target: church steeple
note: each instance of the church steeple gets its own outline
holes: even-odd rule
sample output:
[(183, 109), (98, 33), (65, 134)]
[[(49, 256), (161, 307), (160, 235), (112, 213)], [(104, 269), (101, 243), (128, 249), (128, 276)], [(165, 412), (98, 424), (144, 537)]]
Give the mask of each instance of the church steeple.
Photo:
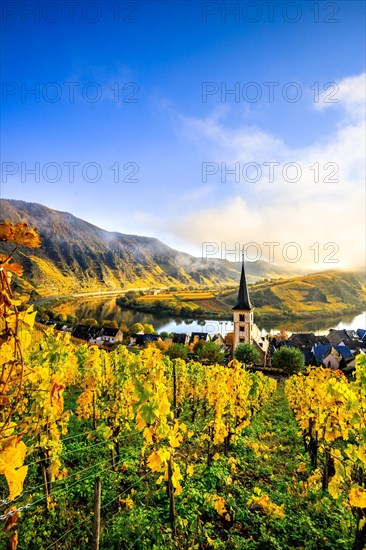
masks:
[(251, 304), (246, 280), (244, 262), (244, 252), (242, 255), (242, 266), (240, 282), (237, 301), (232, 310), (249, 311), (253, 309), (252, 303)]
[(244, 263), (244, 253), (242, 259), (242, 266), (240, 283), (237, 301), (233, 309), (234, 338), (233, 351), (235, 351), (236, 347), (241, 343), (247, 343), (252, 344), (253, 338), (253, 307), (251, 303), (247, 286)]

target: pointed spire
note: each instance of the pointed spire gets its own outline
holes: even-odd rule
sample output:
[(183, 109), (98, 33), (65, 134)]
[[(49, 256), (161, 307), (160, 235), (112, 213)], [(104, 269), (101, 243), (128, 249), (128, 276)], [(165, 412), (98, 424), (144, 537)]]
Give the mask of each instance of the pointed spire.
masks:
[(236, 305), (231, 309), (236, 310), (241, 310), (248, 311), (254, 309), (250, 301), (246, 280), (244, 264), (244, 251), (242, 254), (242, 267), (241, 274), (240, 283), (237, 301)]

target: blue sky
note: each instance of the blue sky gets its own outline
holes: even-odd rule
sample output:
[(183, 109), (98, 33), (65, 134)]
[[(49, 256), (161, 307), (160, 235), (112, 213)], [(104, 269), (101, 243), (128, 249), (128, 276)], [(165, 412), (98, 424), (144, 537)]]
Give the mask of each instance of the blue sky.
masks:
[[(275, 2), (272, 15), (267, 2), (202, 2), (194, 1), (76, 2), (72, 23), (68, 3), (39, 1), (39, 17), (27, 12), (35, 3), (8, 2), (3, 10), (2, 59), (2, 155), (3, 167), (1, 196), (38, 202), (59, 210), (67, 211), (107, 229), (156, 237), (177, 248), (199, 255), (205, 242), (225, 243), (231, 249), (237, 243), (258, 242), (265, 258), (265, 242), (278, 242), (276, 264), (289, 259), (279, 250), (296, 241), (302, 253), (299, 262), (312, 268), (336, 267), (323, 261), (330, 249), (324, 247), (333, 242), (339, 267), (364, 264), (364, 140), (365, 2), (351, 0), (336, 2)], [(24, 169), (40, 165), (39, 182)], [(315, 267), (313, 243), (319, 242), (320, 256)], [(39, 85), (39, 96), (25, 94), (25, 90)], [(112, 165), (120, 167), (119, 181), (115, 183)], [(68, 168), (72, 162), (77, 163), (73, 182)], [(273, 178), (270, 182), (268, 163), (275, 163)], [(112, 4), (119, 9), (119, 21), (115, 20)], [(224, 172), (235, 167), (240, 172), (235, 176)], [(97, 164), (99, 181), (92, 181), (97, 169), (88, 163)], [(74, 86), (74, 101), (70, 101), (70, 86)], [(296, 182), (296, 172), (300, 166), (301, 178)], [(224, 93), (235, 88), (239, 95)], [(228, 12), (235, 6), (236, 16)], [(270, 82), (274, 95), (270, 101)]]

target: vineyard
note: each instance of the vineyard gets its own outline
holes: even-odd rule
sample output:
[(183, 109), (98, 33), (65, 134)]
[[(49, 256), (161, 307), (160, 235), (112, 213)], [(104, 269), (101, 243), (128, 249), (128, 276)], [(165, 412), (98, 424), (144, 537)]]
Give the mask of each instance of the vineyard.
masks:
[[(1, 324), (0, 463), (1, 547), (12, 549), (156, 549), (315, 549), (361, 550), (365, 547), (366, 501), (366, 362), (361, 355), (354, 379), (348, 381), (342, 373), (319, 368), (291, 377), (283, 387), (261, 373), (250, 373), (234, 360), (228, 367), (171, 359), (152, 346), (135, 355), (122, 345), (110, 353), (91, 345), (71, 343), (70, 336), (34, 326), (35, 313), (11, 293), (12, 274), (21, 275), (22, 269), (9, 255), (1, 255)], [(37, 233), (23, 224), (6, 224), (1, 227), (0, 240), (31, 248), (41, 246)]]
[(174, 308), (185, 307), (192, 313), (193, 310), (197, 315), (197, 311), (202, 311), (206, 314), (220, 314), (228, 316), (232, 315), (229, 307), (218, 299), (212, 291), (195, 291), (179, 291), (168, 293), (161, 293), (154, 295), (148, 295), (141, 296), (136, 299), (136, 304), (146, 304), (151, 305), (155, 303), (164, 304)]
[(137, 299), (139, 301), (147, 301), (166, 300), (187, 301), (196, 300), (209, 299), (214, 297), (214, 293), (210, 291), (174, 291), (176, 292), (164, 293), (162, 292), (158, 294), (153, 295), (149, 294), (142, 296)]

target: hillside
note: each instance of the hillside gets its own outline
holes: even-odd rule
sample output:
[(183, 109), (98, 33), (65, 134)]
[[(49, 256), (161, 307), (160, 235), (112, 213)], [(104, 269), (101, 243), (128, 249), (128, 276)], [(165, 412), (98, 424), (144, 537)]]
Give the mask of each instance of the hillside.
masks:
[[(57, 211), (36, 203), (2, 199), (0, 203), (0, 215), (1, 221), (9, 220), (13, 223), (23, 221), (38, 229), (42, 239), (42, 248), (38, 250), (23, 249), (18, 252), (18, 258), (25, 267), (25, 282), (27, 292), (34, 287), (41, 296), (67, 294), (77, 291), (105, 291), (136, 287), (140, 288), (191, 285), (217, 286), (237, 283), (240, 271), (240, 264), (218, 259), (209, 259), (206, 263), (199, 258), (175, 250), (157, 239), (106, 231), (76, 217), (69, 213)], [(290, 270), (262, 261), (248, 264), (248, 279), (253, 281), (263, 278), (294, 275)]]
[[(250, 288), (251, 301), (256, 309), (256, 315), (269, 316), (290, 316), (299, 317), (343, 314), (350, 311), (361, 311), (366, 305), (366, 289), (364, 273), (330, 270), (319, 273), (287, 279), (279, 279), (267, 282), (254, 284)], [(232, 293), (225, 296), (224, 301), (229, 305), (234, 305), (236, 294)]]

